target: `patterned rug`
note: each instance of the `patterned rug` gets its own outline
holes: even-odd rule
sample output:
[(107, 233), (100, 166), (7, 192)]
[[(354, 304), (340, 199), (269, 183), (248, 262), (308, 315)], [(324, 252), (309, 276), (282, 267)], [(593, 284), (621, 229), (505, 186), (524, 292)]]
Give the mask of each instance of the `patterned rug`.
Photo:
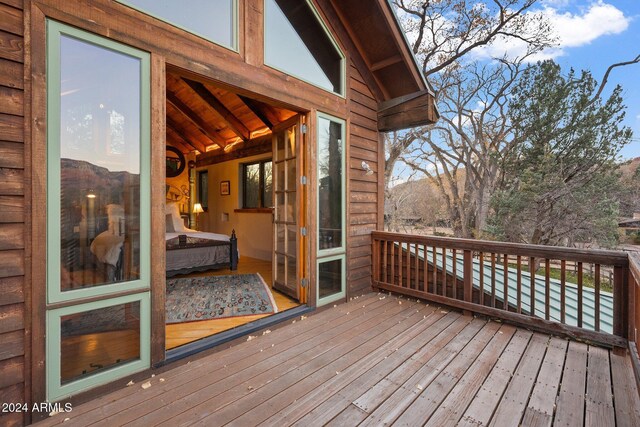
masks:
[(259, 274), (243, 274), (239, 275), (212, 276), (204, 277), (167, 279), (166, 306), (166, 320), (167, 324), (263, 314), (277, 313), (277, 307), (272, 294), (268, 286)]

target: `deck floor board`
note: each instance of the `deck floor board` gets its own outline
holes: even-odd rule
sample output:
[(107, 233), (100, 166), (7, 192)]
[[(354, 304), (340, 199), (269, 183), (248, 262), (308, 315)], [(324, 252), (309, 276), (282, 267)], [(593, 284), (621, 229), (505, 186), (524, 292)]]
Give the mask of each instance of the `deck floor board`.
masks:
[(141, 382), (123, 388), (74, 407), (73, 412), (56, 415), (36, 424), (40, 426), (133, 425), (239, 425), (287, 426), (344, 425), (549, 425), (605, 425), (638, 426), (640, 422), (640, 403), (629, 356), (625, 350), (612, 351), (462, 314), (407, 298), (369, 294), (355, 300), (320, 311), (264, 334), (258, 332), (254, 338), (193, 359), (190, 363), (166, 368), (147, 380), (150, 386), (143, 389)]

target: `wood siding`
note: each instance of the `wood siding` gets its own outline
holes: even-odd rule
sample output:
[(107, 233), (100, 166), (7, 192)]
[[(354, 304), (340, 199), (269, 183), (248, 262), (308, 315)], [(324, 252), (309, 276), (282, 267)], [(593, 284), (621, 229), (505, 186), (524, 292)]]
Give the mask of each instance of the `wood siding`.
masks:
[[(378, 178), (385, 168), (380, 163), (381, 147), (377, 130), (377, 102), (373, 94), (356, 66), (352, 62), (348, 73), (350, 77), (347, 96), (349, 100), (350, 110), (348, 131), (347, 188), (348, 227), (347, 276), (347, 296), (353, 296), (362, 291), (371, 288), (371, 232), (378, 228), (378, 212), (383, 208), (384, 196), (380, 193)], [(367, 162), (374, 173), (367, 176), (362, 168), (362, 161)]]
[[(0, 189), (0, 402), (25, 403), (25, 326), (27, 321), (25, 315), (27, 309), (25, 305), (25, 267), (25, 190), (24, 85), (24, 22), (22, 1), (0, 0), (0, 180), (1, 184)], [(21, 425), (24, 421), (21, 413), (0, 414), (0, 425), (5, 426)]]

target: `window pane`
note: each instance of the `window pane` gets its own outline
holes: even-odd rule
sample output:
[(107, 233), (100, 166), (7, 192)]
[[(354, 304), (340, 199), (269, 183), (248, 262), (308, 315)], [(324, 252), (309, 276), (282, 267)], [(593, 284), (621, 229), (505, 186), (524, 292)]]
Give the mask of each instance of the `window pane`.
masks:
[(119, 0), (122, 2), (151, 15), (209, 40), (230, 48), (236, 49), (235, 41), (236, 25), (234, 15), (234, 0), (191, 0), (187, 1), (179, 0)]
[(302, 0), (265, 0), (265, 63), (275, 67), (325, 89), (337, 93), (342, 93), (342, 58), (324, 28), (308, 5)]
[(319, 216), (318, 220), (319, 228), (319, 249), (325, 249), (338, 248), (343, 246), (342, 238), (343, 224), (343, 178), (342, 163), (343, 165), (342, 125), (322, 117), (318, 121), (319, 132), (318, 139), (318, 193)]
[(260, 164), (257, 164), (244, 165), (244, 208), (255, 208), (259, 207), (260, 183)]
[(273, 186), (272, 163), (273, 162), (269, 161), (264, 163), (264, 182), (263, 207), (273, 207)]
[(140, 255), (140, 210), (141, 80), (141, 63), (139, 59), (69, 37), (62, 36), (60, 42), (60, 135), (61, 197), (60, 201), (61, 253), (61, 290), (65, 291), (104, 284), (139, 279)]
[(319, 282), (319, 298), (322, 298), (339, 293), (342, 291), (342, 259), (330, 261), (320, 263), (318, 268)]
[(74, 314), (61, 317), (61, 383), (65, 384), (88, 375), (140, 358), (140, 303), (138, 301)]

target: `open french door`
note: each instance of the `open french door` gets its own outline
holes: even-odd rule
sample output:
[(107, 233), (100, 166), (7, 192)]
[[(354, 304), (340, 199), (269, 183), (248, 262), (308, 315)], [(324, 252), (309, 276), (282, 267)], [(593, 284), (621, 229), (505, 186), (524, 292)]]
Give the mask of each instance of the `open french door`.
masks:
[(306, 214), (304, 193), (305, 189), (301, 178), (303, 167), (305, 135), (302, 131), (304, 124), (304, 116), (297, 116), (279, 129), (274, 129), (273, 144), (274, 218), (273, 230), (274, 234), (273, 279), (273, 287), (302, 303), (306, 302), (306, 295), (302, 287), (302, 280), (305, 276), (304, 250), (305, 235), (304, 220)]

